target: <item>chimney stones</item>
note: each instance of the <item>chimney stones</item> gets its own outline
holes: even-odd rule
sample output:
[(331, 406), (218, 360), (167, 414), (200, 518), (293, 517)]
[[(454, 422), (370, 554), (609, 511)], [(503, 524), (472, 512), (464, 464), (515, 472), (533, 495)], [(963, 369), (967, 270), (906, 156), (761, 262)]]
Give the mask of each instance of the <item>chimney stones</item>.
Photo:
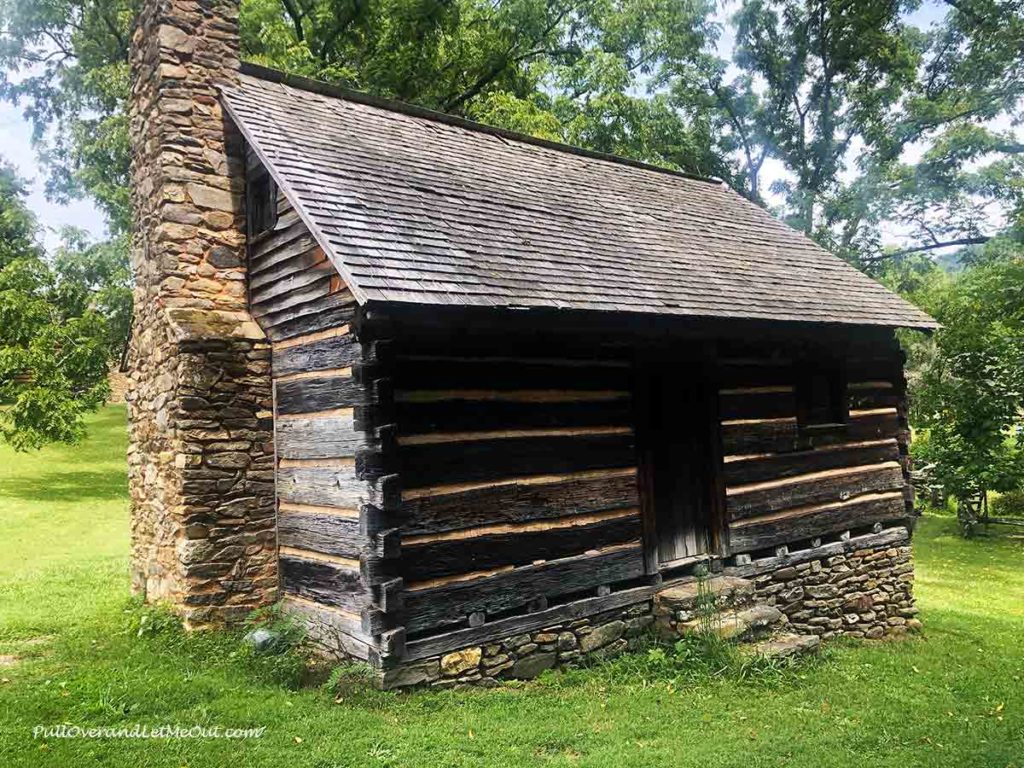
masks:
[(144, 0), (133, 40), (130, 127), (133, 150), (132, 199), (136, 219), (131, 258), (135, 284), (135, 311), (129, 355), (131, 386), (127, 396), (129, 419), (129, 477), (132, 511), (132, 587), (149, 601), (168, 601), (191, 628), (230, 623), (275, 598), (277, 580), (269, 344), (247, 310), (245, 263), (244, 157), (242, 138), (222, 113), (216, 87), (238, 80), (238, 0)]

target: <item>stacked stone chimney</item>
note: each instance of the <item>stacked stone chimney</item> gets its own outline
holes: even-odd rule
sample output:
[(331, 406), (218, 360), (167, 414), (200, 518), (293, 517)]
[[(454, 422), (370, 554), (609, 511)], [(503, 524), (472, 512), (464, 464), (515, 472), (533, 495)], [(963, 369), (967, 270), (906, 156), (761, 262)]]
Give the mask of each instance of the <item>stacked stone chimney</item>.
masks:
[(241, 138), (222, 114), (216, 86), (234, 82), (238, 76), (238, 0), (144, 0), (131, 46), (132, 92), (131, 117), (133, 203), (136, 220), (132, 254), (135, 289), (135, 312), (130, 352), (131, 386), (127, 397), (130, 423), (129, 478), (132, 506), (132, 585), (149, 601), (168, 601), (192, 628), (240, 620), (252, 609), (274, 599), (277, 585), (269, 344), (247, 311), (245, 270), (244, 164)]

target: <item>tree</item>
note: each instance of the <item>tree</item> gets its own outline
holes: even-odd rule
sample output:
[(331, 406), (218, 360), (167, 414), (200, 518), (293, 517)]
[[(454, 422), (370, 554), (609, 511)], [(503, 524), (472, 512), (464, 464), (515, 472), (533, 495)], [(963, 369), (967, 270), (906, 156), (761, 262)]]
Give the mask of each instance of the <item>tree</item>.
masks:
[(107, 395), (108, 328), (103, 316), (85, 302), (65, 301), (75, 292), (50, 269), (35, 238), (35, 223), (24, 204), (25, 188), (8, 166), (0, 164), (0, 436), (21, 451), (54, 441), (72, 442), (80, 437), (84, 428), (83, 415), (101, 406)]
[(132, 0), (0, 0), (0, 97), (24, 106), (27, 117), (32, 121), (41, 156), (50, 173), (46, 190), (57, 200), (88, 195), (102, 208), (115, 235), (130, 229), (128, 124), (126, 106), (129, 93), (128, 55), (131, 25), (136, 3)]
[(913, 394), (914, 423), (927, 430), (926, 438), (915, 443), (915, 455), (935, 467), (935, 475), (948, 491), (964, 499), (992, 490), (1007, 492), (1024, 487), (1024, 289), (1024, 249), (1008, 240), (994, 240), (973, 259), (974, 264), (931, 295), (928, 308), (942, 325), (922, 363)]
[(714, 150), (702, 94), (668, 88), (674, 80), (709, 67), (714, 62), (707, 52), (716, 31), (708, 19), (713, 6), (708, 0), (686, 3), (662, 3), (651, 0), (508, 0), (498, 3), (476, 1), (394, 0), (366, 3), (343, 0), (285, 0), (282, 14), (279, 0), (250, 0), (242, 5), (243, 55), (266, 64), (508, 128), (699, 173), (719, 173), (728, 169)]
[(795, 176), (794, 182), (780, 181), (775, 185), (785, 196), (789, 220), (809, 235), (820, 226), (825, 196), (837, 192), (846, 157), (855, 142), (876, 128), (913, 78), (918, 57), (906, 38), (900, 17), (901, 5), (891, 0), (867, 0), (857, 3), (823, 0), (811, 2), (747, 0), (736, 15), (736, 64), (747, 76), (735, 91), (752, 100), (754, 78), (765, 85), (749, 115), (756, 122), (756, 135)]
[(127, 235), (123, 234), (114, 239), (92, 242), (84, 231), (67, 227), (62, 233), (62, 241), (51, 261), (56, 282), (55, 301), (65, 314), (78, 317), (89, 311), (97, 312), (104, 319), (107, 332), (106, 341), (109, 357), (113, 360), (120, 360), (124, 355), (130, 333), (133, 301), (129, 268), (124, 256), (127, 251)]
[[(1022, 145), (1010, 128), (1021, 120), (1024, 85), (1024, 7), (1019, 0), (958, 0), (946, 3), (947, 13), (935, 27), (924, 32), (910, 25), (907, 15), (918, 3), (745, 0), (733, 20), (737, 38), (734, 78), (727, 82), (724, 69), (707, 85), (720, 115), (719, 145), (732, 159), (744, 193), (756, 200), (762, 199), (761, 170), (767, 161), (780, 163), (786, 172), (772, 190), (783, 197), (782, 214), (833, 252), (872, 272), (895, 254), (982, 243), (1002, 226), (1019, 236), (1022, 213)], [(903, 249), (883, 248), (883, 232), (899, 231), (909, 244)]]
[(995, 218), (978, 214), (1001, 207), (1008, 225), (1019, 234), (1024, 221), (1024, 191), (1019, 183), (1024, 166), (1024, 142), (1017, 140), (1009, 127), (1024, 117), (1024, 5), (1018, 0), (949, 0), (950, 11), (942, 23), (925, 38), (922, 74), (914, 91), (905, 99), (902, 112), (888, 133), (890, 156), (912, 143), (928, 142), (921, 160), (912, 167), (900, 166), (896, 178), (900, 185), (901, 218), (915, 226), (922, 248), (937, 248), (944, 242), (982, 242), (995, 233), (977, 223)]

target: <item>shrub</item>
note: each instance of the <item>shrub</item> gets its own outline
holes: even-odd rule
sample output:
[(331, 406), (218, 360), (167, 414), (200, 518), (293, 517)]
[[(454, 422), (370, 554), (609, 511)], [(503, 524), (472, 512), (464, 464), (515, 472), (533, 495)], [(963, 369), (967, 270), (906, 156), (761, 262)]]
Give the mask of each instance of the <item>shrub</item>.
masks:
[(1024, 491), (1017, 490), (1004, 493), (993, 498), (989, 501), (990, 513), (991, 517), (1012, 518), (1024, 518)]

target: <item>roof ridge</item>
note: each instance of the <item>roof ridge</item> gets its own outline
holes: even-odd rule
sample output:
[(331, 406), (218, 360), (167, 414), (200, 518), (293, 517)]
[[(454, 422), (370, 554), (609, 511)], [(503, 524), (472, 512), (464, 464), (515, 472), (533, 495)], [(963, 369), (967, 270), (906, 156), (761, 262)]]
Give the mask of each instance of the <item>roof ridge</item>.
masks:
[(337, 98), (411, 116), (451, 125), (473, 131), (574, 155), (580, 156), (721, 186), (722, 180), (655, 165), (625, 157), (540, 138), (412, 104), (391, 99), (267, 67), (250, 62), (241, 62), (241, 73), (261, 79), (330, 97)]

